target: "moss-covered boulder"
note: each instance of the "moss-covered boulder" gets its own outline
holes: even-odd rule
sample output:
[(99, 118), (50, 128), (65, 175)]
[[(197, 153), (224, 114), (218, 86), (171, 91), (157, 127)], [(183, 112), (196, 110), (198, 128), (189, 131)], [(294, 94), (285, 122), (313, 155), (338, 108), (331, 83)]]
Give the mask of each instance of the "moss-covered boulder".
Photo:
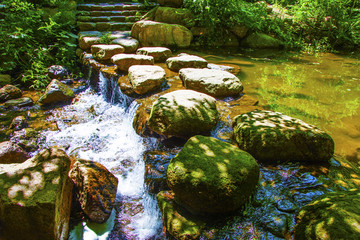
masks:
[(68, 101), (72, 99), (75, 95), (73, 90), (58, 80), (55, 79), (51, 81), (51, 82), (47, 87), (44, 94), (39, 98), (38, 102), (42, 105), (48, 105), (67, 102)]
[(153, 21), (137, 21), (133, 26), (131, 30), (131, 36), (137, 39), (142, 47), (152, 47), (150, 46), (159, 47), (170, 47), (185, 48), (189, 47), (191, 42), (193, 38), (191, 31), (182, 25), (162, 23)]
[(167, 232), (178, 240), (182, 240), (199, 239), (202, 229), (206, 226), (204, 222), (191, 215), (174, 201), (174, 193), (171, 191), (163, 191), (157, 194), (157, 199), (158, 205), (162, 214), (163, 225)]
[(6, 85), (0, 89), (0, 102), (4, 102), (12, 99), (16, 99), (21, 97), (22, 95), (22, 91), (18, 88), (12, 85), (8, 84)]
[(0, 164), (0, 211), (1, 231), (0, 235), (1, 239), (11, 240), (50, 239), (64, 240), (68, 238), (70, 212), (72, 197), (72, 189), (73, 185), (67, 175), (70, 167), (70, 160), (63, 150), (55, 148), (50, 148), (42, 151), (35, 156), (22, 163), (14, 164)]
[(334, 141), (329, 135), (315, 126), (306, 123), (298, 119), (293, 118), (278, 112), (266, 111), (254, 111), (236, 116), (233, 123), (234, 136), (240, 148), (250, 153), (258, 160), (271, 162), (282, 161), (287, 161), (291, 160), (305, 162), (328, 162), (334, 153)]
[(211, 130), (217, 123), (219, 116), (216, 106), (216, 100), (211, 96), (191, 90), (177, 90), (160, 96), (153, 104), (148, 122), (150, 129), (160, 134), (168, 136), (188, 137), (203, 133), (209, 133)]
[(114, 175), (107, 170), (104, 166), (97, 162), (79, 159), (74, 163), (68, 175), (75, 185), (78, 198), (81, 208), (91, 221), (99, 223), (105, 223), (110, 216), (115, 200), (117, 190), (118, 180)]
[(336, 192), (325, 194), (302, 208), (296, 218), (296, 222), (294, 240), (312, 239), (331, 240), (335, 239), (340, 240), (357, 240), (360, 236), (360, 191), (355, 191), (353, 192)]
[(198, 135), (190, 138), (179, 153), (171, 160), (167, 169), (167, 182), (169, 187), (174, 191), (176, 201), (185, 207), (190, 211), (196, 213), (206, 213), (215, 214), (228, 213), (237, 209), (246, 203), (258, 183), (259, 177), (259, 167), (255, 159), (248, 153), (239, 149), (233, 145), (213, 138)]
[(241, 42), (241, 46), (243, 47), (256, 49), (273, 48), (279, 48), (283, 46), (283, 43), (279, 40), (268, 35), (261, 33), (254, 32), (248, 36)]
[(243, 87), (241, 81), (233, 74), (226, 71), (211, 69), (202, 69), (188, 68), (184, 68), (179, 71), (179, 75), (183, 83), (186, 88), (205, 93), (214, 97), (220, 97), (238, 96), (242, 93)]
[(155, 14), (154, 19), (154, 21), (172, 24), (178, 24), (186, 27), (189, 28), (193, 27), (195, 25), (195, 21), (194, 16), (190, 10), (186, 8), (182, 8), (162, 7), (158, 7)]

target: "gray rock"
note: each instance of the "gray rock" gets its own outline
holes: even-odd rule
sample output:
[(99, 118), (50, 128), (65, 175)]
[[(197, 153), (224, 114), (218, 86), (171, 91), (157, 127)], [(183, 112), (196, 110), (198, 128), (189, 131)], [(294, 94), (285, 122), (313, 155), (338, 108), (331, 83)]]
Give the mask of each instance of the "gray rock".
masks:
[(117, 65), (118, 69), (124, 71), (128, 71), (129, 67), (133, 66), (134, 65), (153, 65), (154, 63), (154, 58), (150, 56), (141, 55), (131, 54), (116, 54), (118, 55), (114, 55), (111, 59), (114, 64)]
[(39, 98), (38, 102), (43, 105), (47, 105), (61, 103), (68, 101), (74, 97), (75, 96), (73, 90), (71, 89), (67, 86), (59, 81), (55, 79), (51, 81), (51, 82), (47, 87), (44, 94)]
[(112, 43), (113, 44), (118, 44), (124, 47), (124, 53), (135, 53), (138, 48), (139, 44), (138, 40), (135, 39), (130, 37), (125, 37), (127, 38), (118, 38), (113, 40)]
[(25, 107), (34, 105), (34, 103), (32, 99), (28, 97), (23, 97), (25, 98), (19, 98), (6, 101), (4, 104), (6, 107)]
[(134, 91), (138, 94), (144, 94), (159, 88), (164, 83), (166, 74), (164, 69), (158, 66), (146, 65), (134, 65), (129, 68), (129, 70), (128, 77), (131, 84), (132, 84)]
[(172, 53), (170, 49), (163, 47), (142, 47), (137, 50), (136, 54), (145, 55), (154, 57), (154, 61), (157, 62), (163, 62), (170, 57)]
[(92, 45), (91, 48), (91, 52), (93, 56), (96, 60), (102, 60), (102, 61), (111, 59), (114, 55), (122, 53), (125, 51), (124, 47), (120, 45), (116, 44), (107, 45), (105, 44), (98, 44), (96, 45)]
[(52, 65), (47, 69), (47, 73), (51, 80), (52, 79), (56, 79), (60, 80), (63, 79), (68, 76), (68, 72), (66, 68), (60, 65)]
[(206, 68), (208, 64), (206, 60), (200, 57), (193, 55), (184, 54), (180, 54), (179, 56), (173, 57), (167, 59), (166, 63), (169, 69), (173, 71), (178, 71), (183, 68)]
[(0, 102), (5, 102), (12, 99), (20, 98), (22, 95), (22, 91), (18, 88), (12, 85), (8, 84), (9, 85), (6, 85), (0, 89)]

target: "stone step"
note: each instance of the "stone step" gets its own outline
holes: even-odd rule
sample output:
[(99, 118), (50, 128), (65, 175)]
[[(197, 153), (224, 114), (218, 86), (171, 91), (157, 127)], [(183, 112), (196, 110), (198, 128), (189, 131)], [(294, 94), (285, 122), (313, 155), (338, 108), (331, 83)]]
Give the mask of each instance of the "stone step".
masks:
[(78, 4), (77, 6), (77, 10), (80, 11), (109, 11), (128, 10), (144, 10), (146, 7), (144, 5), (136, 4), (129, 4), (120, 3), (116, 4)]
[(134, 22), (95, 22), (97, 23), (89, 22), (78, 22), (77, 25), (80, 31), (112, 31), (127, 30), (131, 30), (133, 23)]
[(140, 20), (140, 16), (80, 16), (76, 18), (78, 22), (95, 22), (93, 23), (100, 22), (135, 22), (139, 20)]
[[(109, 33), (109, 31), (80, 31), (78, 34), (79, 37), (86, 37), (84, 36), (93, 37), (100, 37), (104, 35)], [(110, 37), (113, 38), (123, 38), (130, 37), (131, 33), (130, 31), (111, 31)]]
[(121, 11), (78, 11), (77, 14), (79, 16), (140, 16), (144, 15), (147, 11), (145, 10), (125, 10)]

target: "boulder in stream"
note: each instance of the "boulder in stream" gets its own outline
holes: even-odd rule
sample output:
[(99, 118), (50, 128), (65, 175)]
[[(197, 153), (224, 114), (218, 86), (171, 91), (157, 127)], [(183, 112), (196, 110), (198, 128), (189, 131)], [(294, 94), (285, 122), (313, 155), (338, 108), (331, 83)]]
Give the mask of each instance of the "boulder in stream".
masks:
[(134, 65), (153, 65), (154, 63), (154, 58), (151, 56), (140, 55), (134, 54), (116, 54), (118, 55), (114, 55), (111, 59), (113, 63), (117, 66), (119, 70), (126, 71), (128, 71), (129, 67), (133, 66)]
[(128, 76), (130, 83), (131, 83), (134, 90), (137, 94), (144, 94), (154, 90), (159, 89), (162, 84), (164, 83), (166, 74), (164, 69), (159, 66), (147, 65), (134, 65), (129, 68), (129, 71)]
[(73, 90), (58, 80), (54, 79), (50, 83), (47, 87), (44, 94), (39, 98), (38, 102), (42, 105), (48, 105), (66, 102), (70, 100), (75, 96)]
[(111, 59), (114, 55), (122, 53), (126, 50), (125, 49), (123, 46), (116, 44), (112, 44), (108, 45), (104, 44), (97, 44), (91, 46), (91, 52), (93, 56), (96, 60), (102, 60), (102, 61)]
[(68, 239), (70, 212), (72, 197), (72, 191), (73, 185), (67, 175), (70, 167), (70, 158), (61, 150), (56, 148), (44, 149), (38, 154), (22, 163), (8, 164), (0, 164), (0, 201), (1, 239), (9, 240), (50, 239), (64, 240)]
[(317, 162), (328, 162), (334, 153), (334, 141), (329, 135), (315, 126), (306, 123), (298, 119), (293, 118), (278, 112), (266, 111), (255, 111), (236, 116), (233, 123), (234, 137), (240, 148), (252, 154), (257, 160), (269, 162), (284, 161)]
[(189, 137), (197, 134), (208, 133), (215, 127), (219, 118), (219, 114), (216, 107), (216, 100), (211, 96), (191, 90), (177, 90), (160, 96), (153, 104), (148, 122), (150, 129), (160, 134), (168, 136)]
[(22, 95), (22, 91), (18, 88), (12, 85), (8, 84), (6, 85), (0, 89), (0, 102), (5, 102), (12, 99), (16, 99), (21, 97)]
[(82, 209), (92, 222), (103, 223), (110, 217), (117, 191), (118, 179), (101, 164), (93, 161), (78, 159), (71, 168), (69, 175), (75, 186), (79, 201)]
[(172, 53), (170, 49), (163, 47), (142, 47), (144, 48), (139, 48), (136, 53), (137, 54), (150, 56), (154, 57), (154, 61), (157, 62), (163, 62), (170, 57)]
[(231, 144), (218, 140), (214, 138), (198, 135), (189, 139), (179, 153), (171, 160), (167, 169), (167, 181), (169, 188), (175, 192), (175, 200), (191, 212), (198, 213), (219, 214), (232, 212), (245, 204), (257, 185), (259, 180), (259, 167), (255, 159), (248, 153)]
[(168, 58), (166, 62), (167, 65), (169, 69), (176, 72), (183, 68), (207, 68), (208, 63), (207, 62), (206, 60), (198, 56), (185, 54), (182, 53), (175, 57)]
[(243, 87), (241, 82), (234, 74), (221, 70), (188, 68), (184, 68), (179, 71), (179, 75), (183, 83), (186, 88), (205, 93), (214, 97), (220, 97), (238, 96), (242, 93)]
[(24, 151), (21, 147), (16, 144), (15, 144), (10, 141), (0, 142), (0, 164), (17, 163), (21, 163), (27, 160), (29, 157), (28, 153)]

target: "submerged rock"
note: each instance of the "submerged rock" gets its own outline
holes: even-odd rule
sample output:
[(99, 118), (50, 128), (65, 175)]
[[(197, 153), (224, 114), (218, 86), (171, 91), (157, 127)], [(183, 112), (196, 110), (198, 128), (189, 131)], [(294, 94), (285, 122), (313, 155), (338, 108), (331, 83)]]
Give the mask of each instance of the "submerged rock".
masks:
[(177, 55), (179, 56), (168, 58), (166, 62), (166, 63), (169, 69), (176, 72), (183, 68), (207, 68), (208, 63), (207, 62), (206, 60), (200, 57), (194, 55), (182, 54)]
[(134, 90), (137, 94), (143, 94), (160, 88), (160, 86), (164, 83), (166, 74), (164, 69), (159, 66), (145, 65), (134, 65), (129, 68), (128, 78)]
[(124, 47), (120, 45), (116, 44), (107, 45), (105, 44), (98, 44), (96, 45), (92, 45), (91, 48), (91, 52), (93, 56), (96, 60), (102, 60), (102, 61), (111, 59), (114, 55), (122, 53), (125, 51)]
[(150, 129), (160, 134), (169, 136), (170, 135), (181, 137), (187, 137), (202, 133), (209, 133), (216, 124), (218, 120), (219, 116), (216, 106), (216, 100), (211, 96), (191, 90), (177, 90), (160, 96), (153, 104), (148, 122)]
[(51, 81), (51, 82), (47, 87), (44, 94), (39, 98), (38, 102), (43, 105), (47, 105), (61, 103), (66, 102), (70, 100), (75, 96), (73, 90), (64, 84), (59, 81), (55, 79)]
[(183, 83), (186, 88), (205, 93), (214, 97), (221, 97), (238, 96), (242, 93), (243, 87), (241, 81), (233, 74), (222, 70), (204, 69), (184, 68), (179, 71), (179, 75)]
[(334, 141), (329, 135), (315, 126), (306, 123), (298, 119), (290, 117), (278, 112), (264, 111), (253, 111), (235, 117), (233, 124), (234, 132), (234, 136), (240, 148), (250, 153), (257, 159), (261, 161), (289, 161), (289, 160), (305, 162), (328, 162), (334, 153)]
[(29, 157), (28, 153), (24, 151), (21, 147), (16, 144), (15, 144), (10, 141), (5, 141), (7, 142), (1, 142), (0, 145), (0, 164), (19, 163), (21, 163), (27, 160)]
[(137, 21), (133, 26), (131, 32), (131, 36), (139, 40), (142, 47), (172, 47), (185, 48), (189, 47), (193, 37), (191, 31), (182, 25), (174, 24), (161, 23), (152, 21)]
[(126, 71), (128, 71), (129, 67), (133, 66), (134, 65), (153, 65), (154, 63), (154, 58), (150, 56), (141, 55), (131, 54), (116, 54), (118, 55), (114, 55), (111, 59), (113, 63), (117, 66), (119, 70)]
[(246, 203), (259, 181), (259, 167), (255, 159), (248, 153), (239, 149), (233, 145), (213, 138), (198, 135), (190, 138), (179, 153), (171, 160), (167, 169), (167, 182), (169, 187), (174, 191), (177, 202), (186, 207), (189, 211), (197, 213), (203, 213), (218, 214), (231, 212), (239, 208)]
[(0, 206), (1, 234), (2, 239), (11, 240), (15, 239), (19, 240), (40, 239), (55, 239), (64, 240), (68, 238), (70, 212), (73, 186), (67, 175), (70, 167), (70, 160), (63, 150), (55, 148), (50, 148), (42, 151), (35, 156), (22, 163), (16, 164), (0, 164)]
[(163, 47), (144, 47), (137, 50), (136, 54), (145, 55), (154, 57), (154, 61), (157, 62), (163, 62), (170, 57), (172, 53), (170, 49)]
[(157, 199), (158, 205), (162, 214), (163, 224), (164, 228), (176, 239), (198, 239), (200, 236), (202, 231), (205, 226), (204, 222), (198, 219), (182, 209), (182, 207), (177, 204), (174, 200), (174, 193), (171, 191), (163, 191), (157, 194)]
[(69, 176), (76, 188), (79, 201), (82, 209), (92, 222), (105, 223), (110, 216), (116, 196), (118, 181), (116, 177), (107, 170), (104, 166), (97, 162), (79, 159), (74, 164), (69, 172)]
[(14, 99), (21, 98), (22, 94), (22, 91), (18, 88), (12, 85), (8, 84), (6, 85), (0, 89), (0, 102), (5, 102), (9, 100)]
[(353, 192), (334, 192), (323, 195), (302, 208), (296, 218), (296, 222), (294, 240), (312, 239), (320, 239), (324, 240), (341, 239), (354, 240), (359, 239), (360, 233), (360, 191), (355, 191)]

